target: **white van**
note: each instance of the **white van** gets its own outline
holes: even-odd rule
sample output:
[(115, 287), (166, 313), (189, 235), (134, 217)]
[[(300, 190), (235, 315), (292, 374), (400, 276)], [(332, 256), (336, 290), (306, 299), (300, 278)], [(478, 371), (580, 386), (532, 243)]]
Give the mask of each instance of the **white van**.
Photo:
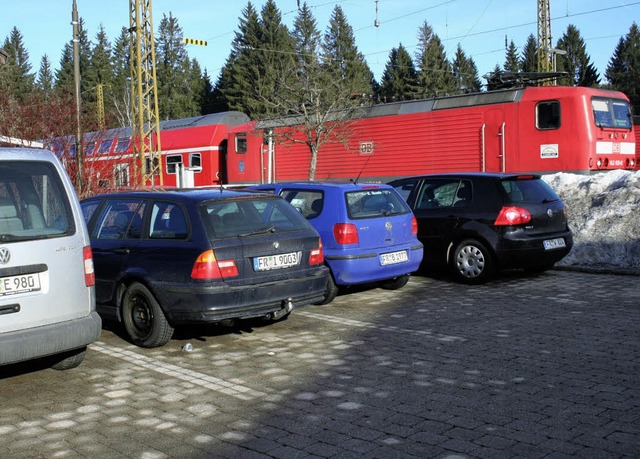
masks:
[(102, 322), (95, 310), (95, 280), (91, 247), (76, 193), (68, 176), (58, 159), (50, 151), (19, 148), (0, 148), (0, 366), (47, 356), (52, 367), (61, 370), (77, 367), (82, 361), (88, 344), (99, 338)]

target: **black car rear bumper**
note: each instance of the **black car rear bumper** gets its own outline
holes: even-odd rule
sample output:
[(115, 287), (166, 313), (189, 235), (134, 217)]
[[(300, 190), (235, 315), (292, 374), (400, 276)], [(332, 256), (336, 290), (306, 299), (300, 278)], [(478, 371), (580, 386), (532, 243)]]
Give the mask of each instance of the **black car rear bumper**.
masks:
[[(522, 237), (514, 238), (507, 235), (501, 240), (498, 246), (494, 248), (499, 268), (531, 268), (548, 265), (558, 262), (569, 253), (573, 245), (573, 237), (571, 231), (536, 237)], [(565, 247), (549, 250), (545, 250), (544, 245), (545, 240), (557, 239), (558, 238), (563, 238), (565, 242)]]
[(213, 323), (228, 319), (242, 319), (269, 315), (291, 307), (296, 308), (323, 301), (329, 272), (325, 266), (308, 276), (296, 278), (285, 278), (277, 282), (238, 286), (230, 286), (226, 284), (201, 286), (158, 283), (152, 287), (167, 318), (172, 325), (182, 324)]

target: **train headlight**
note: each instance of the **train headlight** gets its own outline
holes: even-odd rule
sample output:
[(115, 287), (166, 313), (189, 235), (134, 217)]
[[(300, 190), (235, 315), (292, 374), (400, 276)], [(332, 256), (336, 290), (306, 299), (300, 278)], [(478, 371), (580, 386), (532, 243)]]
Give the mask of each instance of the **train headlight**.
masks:
[(601, 168), (602, 166), (602, 159), (598, 159), (596, 164), (598, 168)]

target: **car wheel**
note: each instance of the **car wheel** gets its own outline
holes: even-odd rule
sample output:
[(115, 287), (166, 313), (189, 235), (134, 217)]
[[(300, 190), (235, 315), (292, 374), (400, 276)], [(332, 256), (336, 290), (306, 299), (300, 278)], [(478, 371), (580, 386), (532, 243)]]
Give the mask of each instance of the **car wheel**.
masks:
[(174, 330), (168, 322), (163, 312), (155, 298), (145, 286), (137, 282), (131, 284), (124, 294), (122, 310), (124, 326), (127, 333), (135, 345), (143, 347), (150, 348), (162, 346), (168, 342), (172, 336)]
[(384, 281), (381, 285), (383, 289), (392, 290), (399, 289), (406, 285), (409, 279), (409, 275), (404, 275), (388, 280)]
[(84, 359), (86, 352), (86, 346), (82, 348), (71, 351), (54, 357), (52, 358), (59, 359), (50, 367), (56, 370), (66, 370), (74, 368), (80, 365)]
[(319, 305), (325, 305), (330, 303), (334, 300), (338, 293), (338, 288), (333, 279), (332, 275), (329, 275), (328, 278), (324, 299), (321, 301), (314, 304)]
[(451, 263), (452, 271), (457, 280), (470, 284), (479, 284), (485, 282), (491, 278), (494, 269), (491, 254), (487, 248), (481, 243), (475, 240), (465, 240), (456, 246)]

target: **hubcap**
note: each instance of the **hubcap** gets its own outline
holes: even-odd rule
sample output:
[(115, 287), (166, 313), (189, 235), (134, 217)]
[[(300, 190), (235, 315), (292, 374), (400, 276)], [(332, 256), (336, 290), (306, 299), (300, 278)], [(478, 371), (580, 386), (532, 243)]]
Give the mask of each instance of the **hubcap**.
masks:
[(469, 278), (475, 278), (482, 274), (485, 267), (485, 257), (481, 250), (474, 246), (465, 246), (459, 251), (456, 261), (458, 270), (462, 276)]

